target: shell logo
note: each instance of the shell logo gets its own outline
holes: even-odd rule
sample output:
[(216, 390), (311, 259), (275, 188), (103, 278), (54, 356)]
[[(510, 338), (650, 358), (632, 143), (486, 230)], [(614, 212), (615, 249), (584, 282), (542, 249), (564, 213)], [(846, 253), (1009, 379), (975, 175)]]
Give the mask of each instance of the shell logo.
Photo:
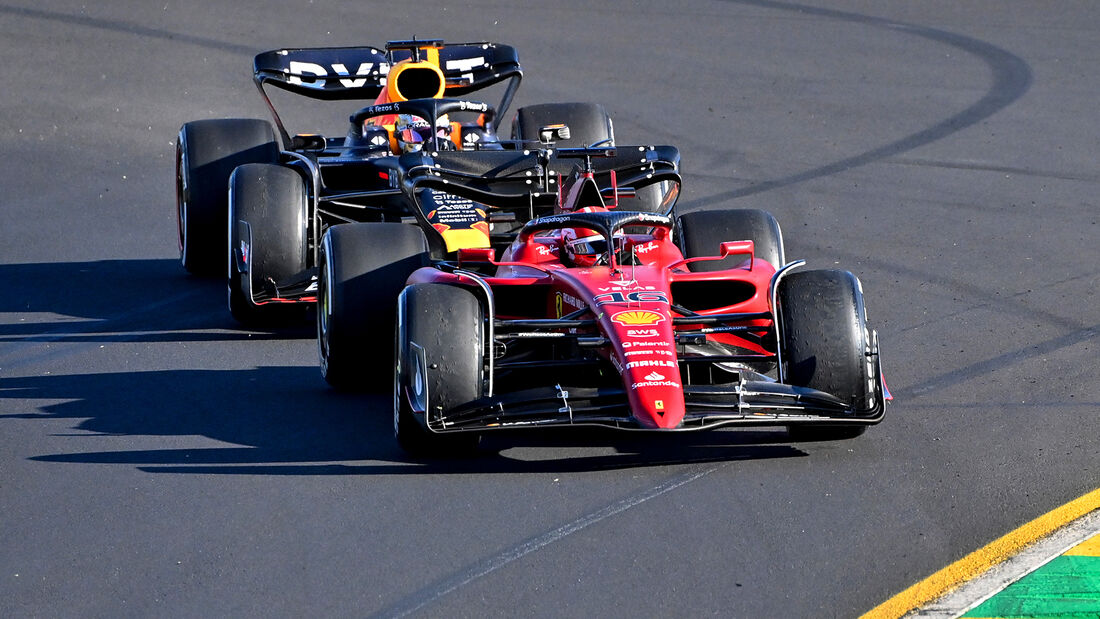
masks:
[(642, 310), (628, 310), (616, 313), (611, 316), (612, 321), (624, 326), (634, 326), (655, 325), (661, 322), (664, 317), (660, 314), (655, 312)]

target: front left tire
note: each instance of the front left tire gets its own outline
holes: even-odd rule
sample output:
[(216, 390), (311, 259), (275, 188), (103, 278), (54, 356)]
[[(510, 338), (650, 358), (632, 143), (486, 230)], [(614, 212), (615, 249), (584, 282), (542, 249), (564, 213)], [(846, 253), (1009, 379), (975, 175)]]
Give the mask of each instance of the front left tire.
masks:
[[(446, 414), (454, 408), (480, 398), (484, 371), (485, 331), (483, 309), (474, 294), (463, 288), (442, 284), (417, 284), (405, 288), (398, 301), (396, 344), (397, 370), (395, 376), (394, 405), (394, 426), (396, 439), (404, 450), (415, 456), (447, 456), (472, 451), (478, 444), (479, 436), (473, 432), (437, 433), (427, 428), (429, 420)], [(417, 401), (423, 413), (413, 410), (412, 400)]]

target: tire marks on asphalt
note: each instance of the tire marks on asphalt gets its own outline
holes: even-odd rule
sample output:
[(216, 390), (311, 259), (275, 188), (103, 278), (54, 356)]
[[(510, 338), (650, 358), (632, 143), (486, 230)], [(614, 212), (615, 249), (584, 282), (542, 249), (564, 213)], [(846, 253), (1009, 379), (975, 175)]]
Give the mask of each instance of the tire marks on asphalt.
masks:
[(992, 73), (993, 83), (980, 99), (963, 110), (929, 127), (873, 149), (836, 161), (782, 178), (764, 181), (736, 189), (682, 203), (679, 208), (690, 209), (711, 203), (749, 196), (835, 174), (857, 167), (880, 161), (934, 142), (974, 125), (1004, 109), (1023, 96), (1032, 84), (1032, 72), (1027, 62), (1006, 50), (977, 39), (948, 31), (838, 10), (770, 0), (726, 0), (733, 3), (778, 10), (892, 30), (912, 35), (955, 48), (984, 62)]
[(50, 21), (144, 37), (169, 41), (173, 43), (182, 43), (244, 55), (250, 57), (256, 53), (254, 46), (237, 44), (224, 41), (191, 35), (186, 33), (163, 30), (117, 20), (98, 18), (86, 15), (75, 15), (66, 13), (21, 7), (0, 6), (0, 14), (4, 13), (20, 17)]

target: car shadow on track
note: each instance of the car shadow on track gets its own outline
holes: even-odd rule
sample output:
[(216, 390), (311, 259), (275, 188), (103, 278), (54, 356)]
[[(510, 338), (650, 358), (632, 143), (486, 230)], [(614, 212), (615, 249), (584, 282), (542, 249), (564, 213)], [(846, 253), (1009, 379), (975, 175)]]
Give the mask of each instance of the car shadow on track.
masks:
[(6, 324), (0, 324), (0, 343), (69, 342), (121, 342), (227, 341), (237, 339), (277, 338), (282, 339), (316, 337), (310, 313), (298, 324), (275, 330), (258, 332), (244, 329), (233, 320), (227, 308), (225, 282), (218, 278), (190, 277), (174, 259), (141, 259), (46, 263), (0, 264), (0, 283), (6, 292), (0, 299), (0, 313), (13, 315)]
[[(0, 415), (0, 420), (29, 419), (53, 423), (50, 432), (63, 438), (67, 452), (29, 457), (34, 461), (75, 464), (122, 464), (157, 473), (279, 475), (399, 475), (589, 471), (689, 463), (797, 457), (806, 453), (791, 445), (784, 431), (723, 431), (683, 434), (628, 434), (588, 430), (551, 431), (489, 437), (475, 457), (413, 461), (396, 445), (392, 432), (391, 401), (389, 395), (340, 393), (327, 388), (314, 367), (262, 367), (249, 370), (180, 370), (5, 378), (0, 395), (4, 410), (17, 412)], [(171, 445), (189, 444), (182, 448), (131, 449), (134, 443), (149, 445), (149, 440), (134, 437), (171, 437)], [(72, 432), (57, 432), (56, 421), (77, 420)], [(36, 400), (59, 401), (37, 406)]]

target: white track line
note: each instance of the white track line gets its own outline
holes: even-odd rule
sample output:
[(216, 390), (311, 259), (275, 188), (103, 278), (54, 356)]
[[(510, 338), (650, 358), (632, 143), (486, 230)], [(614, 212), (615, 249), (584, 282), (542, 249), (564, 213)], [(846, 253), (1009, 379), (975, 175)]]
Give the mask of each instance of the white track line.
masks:
[(408, 596), (376, 616), (404, 617), (416, 612), (458, 589), (507, 565), (583, 529), (699, 479), (724, 467), (729, 463), (698, 471), (682, 474), (651, 488), (628, 497), (604, 508), (581, 517), (558, 528), (519, 544), (475, 565), (468, 569)]

